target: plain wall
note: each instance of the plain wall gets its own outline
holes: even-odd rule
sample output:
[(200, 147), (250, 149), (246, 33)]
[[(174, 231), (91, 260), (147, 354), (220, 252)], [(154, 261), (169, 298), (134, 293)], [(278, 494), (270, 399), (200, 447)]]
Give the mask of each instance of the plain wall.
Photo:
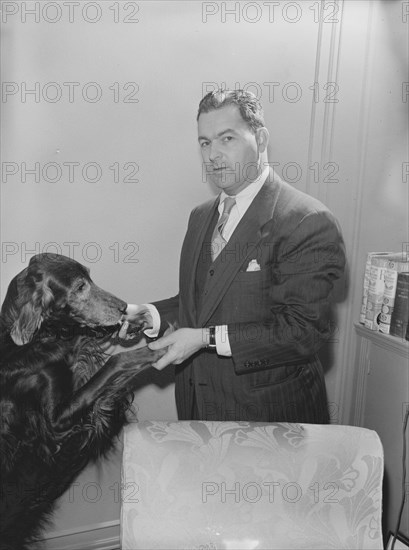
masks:
[[(190, 210), (214, 194), (203, 180), (195, 120), (198, 103), (204, 93), (217, 85), (246, 88), (260, 95), (271, 137), (269, 155), (279, 174), (296, 187), (322, 199), (337, 216), (343, 229), (349, 261), (350, 281), (347, 297), (340, 306), (333, 341), (326, 354), (330, 365), (326, 376), (334, 422), (349, 422), (354, 382), (354, 322), (358, 319), (364, 260), (368, 250), (399, 249), (409, 241), (407, 218), (407, 182), (401, 174), (407, 155), (407, 106), (402, 99), (402, 82), (407, 80), (407, 31), (402, 2), (373, 2), (348, 0), (339, 3), (337, 12), (328, 7), (320, 24), (317, 2), (283, 2), (274, 7), (263, 2), (103, 2), (77, 9), (70, 15), (65, 5), (59, 20), (55, 6), (42, 2), (36, 15), (24, 15), (24, 7), (37, 7), (35, 2), (3, 2), (2, 34), (3, 123), (1, 203), (1, 299), (11, 278), (24, 268), (33, 252), (58, 251), (90, 266), (94, 282), (130, 302), (139, 303), (168, 297), (177, 293), (179, 254)], [(119, 518), (118, 505), (106, 487), (119, 478), (119, 454), (100, 469), (90, 468), (79, 478), (82, 487), (91, 480), (100, 479), (105, 497), (92, 507), (81, 495), (72, 502), (64, 501), (55, 521), (54, 532)], [(139, 419), (176, 419), (171, 369), (144, 376), (135, 398)], [(76, 163), (72, 180), (66, 163)], [(24, 182), (24, 166), (39, 174), (26, 173)], [(101, 92), (101, 98), (94, 102), (95, 92)], [(331, 166), (337, 170), (331, 181)], [(38, 96), (25, 92), (34, 88)], [(139, 22), (125, 22), (126, 17)]]

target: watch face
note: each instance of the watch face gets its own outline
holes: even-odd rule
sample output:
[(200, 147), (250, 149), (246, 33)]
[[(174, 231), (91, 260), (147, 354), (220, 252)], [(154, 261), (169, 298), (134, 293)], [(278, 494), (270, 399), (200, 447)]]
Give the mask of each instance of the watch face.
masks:
[(214, 326), (213, 326), (209, 327), (208, 326), (209, 332), (209, 342), (207, 345), (208, 348), (216, 348), (215, 328)]

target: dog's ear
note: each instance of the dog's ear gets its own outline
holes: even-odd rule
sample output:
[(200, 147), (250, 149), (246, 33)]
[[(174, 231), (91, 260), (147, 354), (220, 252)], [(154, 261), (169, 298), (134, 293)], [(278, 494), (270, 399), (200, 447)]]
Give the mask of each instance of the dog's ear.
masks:
[(31, 301), (22, 306), (18, 316), (11, 328), (10, 335), (16, 345), (23, 345), (29, 343), (32, 339), (35, 333), (41, 325), (42, 321), (41, 308), (35, 306), (33, 302)]
[(30, 265), (18, 275), (11, 283), (4, 303), (2, 309), (2, 315), (5, 319), (10, 331), (10, 335), (16, 345), (23, 345), (29, 343), (40, 326), (53, 301), (53, 294), (46, 281), (43, 273), (36, 269), (30, 269)]

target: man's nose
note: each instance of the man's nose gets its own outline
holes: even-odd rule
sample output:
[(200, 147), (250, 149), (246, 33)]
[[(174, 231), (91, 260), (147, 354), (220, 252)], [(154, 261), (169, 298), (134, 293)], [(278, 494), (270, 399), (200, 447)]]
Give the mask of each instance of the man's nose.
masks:
[(221, 158), (221, 153), (219, 148), (217, 144), (215, 143), (211, 143), (209, 149), (209, 159), (212, 163), (213, 162), (216, 160)]

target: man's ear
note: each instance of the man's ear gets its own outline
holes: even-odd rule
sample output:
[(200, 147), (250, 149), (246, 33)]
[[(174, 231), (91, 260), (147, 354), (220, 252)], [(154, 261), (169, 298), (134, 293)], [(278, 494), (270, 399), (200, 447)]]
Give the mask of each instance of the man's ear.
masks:
[(256, 134), (255, 135), (258, 147), (259, 153), (264, 153), (267, 149), (267, 148), (269, 141), (269, 133), (267, 128), (265, 127), (261, 127), (256, 130)]

